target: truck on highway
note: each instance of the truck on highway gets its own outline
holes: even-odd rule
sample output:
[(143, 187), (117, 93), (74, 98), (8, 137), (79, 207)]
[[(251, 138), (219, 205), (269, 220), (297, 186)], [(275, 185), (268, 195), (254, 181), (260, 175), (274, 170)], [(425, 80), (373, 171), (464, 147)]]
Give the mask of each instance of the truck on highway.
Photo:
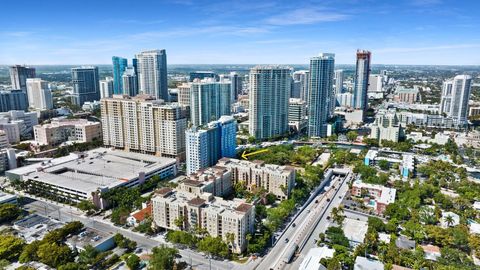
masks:
[(290, 262), (295, 254), (298, 248), (298, 245), (294, 243), (285, 253), (282, 259), (283, 262), (287, 264), (290, 263)]

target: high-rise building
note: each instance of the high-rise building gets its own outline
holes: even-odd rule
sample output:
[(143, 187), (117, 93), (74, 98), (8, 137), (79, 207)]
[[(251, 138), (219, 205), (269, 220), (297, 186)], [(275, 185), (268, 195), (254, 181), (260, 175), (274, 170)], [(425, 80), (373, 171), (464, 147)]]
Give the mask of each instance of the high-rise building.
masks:
[(336, 95), (339, 94), (343, 93), (343, 89), (344, 75), (344, 70), (340, 69), (339, 70), (335, 70), (335, 83), (334, 88), (335, 86), (335, 91)]
[(381, 92), (383, 87), (383, 76), (378, 74), (371, 74), (370, 73), (369, 78), (368, 92)]
[(22, 90), (26, 92), (27, 88), (26, 84), (26, 80), (29, 78), (35, 78), (36, 76), (36, 72), (35, 68), (28, 67), (20, 65), (10, 66), (10, 76), (12, 87), (12, 89), (17, 90)]
[(122, 94), (124, 93), (122, 77), (125, 71), (125, 70), (128, 66), (128, 59), (116, 56), (115, 56), (112, 57), (113, 69), (113, 80), (114, 78), (113, 86), (114, 90), (113, 93), (116, 94)]
[(178, 93), (178, 103), (183, 106), (187, 106), (190, 107), (191, 103), (190, 93), (191, 89), (191, 84), (189, 83), (184, 83), (178, 86), (177, 85)]
[(84, 102), (89, 101), (94, 101), (100, 99), (100, 93), (99, 80), (98, 67), (88, 66), (82, 66), (84, 67), (71, 68), (72, 73), (73, 93), (73, 103), (77, 105), (82, 106)]
[(217, 121), (210, 122), (206, 127), (199, 128), (193, 127), (186, 131), (187, 170), (187, 174), (195, 173), (198, 170), (212, 166), (222, 157), (235, 157), (236, 153), (236, 134), (237, 124), (235, 119), (231, 116), (223, 116)]
[(135, 56), (137, 69), (136, 74), (138, 78), (138, 85), (139, 93), (155, 96), (158, 99), (163, 99), (164, 101), (168, 101), (168, 91), (167, 68), (167, 56), (165, 50), (152, 50), (139, 53)]
[(128, 151), (139, 152), (158, 155), (158, 156), (176, 158), (183, 161), (185, 153), (185, 143), (186, 115), (184, 108), (175, 103), (167, 104), (163, 104), (161, 100), (155, 100), (155, 97), (140, 95), (134, 97), (114, 95), (113, 98), (101, 99), (101, 114), (104, 145), (123, 149)]
[(356, 70), (354, 80), (353, 95), (354, 93), (354, 108), (365, 111), (368, 109), (368, 93), (367, 95), (368, 90), (370, 70), (371, 58), (371, 52), (364, 50), (357, 50), (356, 59), (357, 59), (356, 64)]
[(238, 95), (241, 94), (242, 88), (242, 81), (240, 76), (236, 72), (232, 72), (230, 73), (231, 89), (231, 97), (232, 103), (238, 99)]
[(307, 108), (306, 103), (304, 100), (296, 98), (290, 98), (289, 101), (289, 112), (288, 119), (290, 128), (292, 128), (298, 132), (302, 132), (307, 126)]
[(223, 115), (230, 115), (231, 111), (231, 84), (228, 82), (216, 82), (207, 79), (200, 82), (192, 82), (190, 92), (190, 116), (192, 125), (196, 126), (200, 126), (219, 119)]
[(298, 70), (300, 71), (295, 71), (293, 74), (293, 80), (300, 83), (301, 90), (300, 91), (300, 98), (306, 102), (308, 103), (309, 87), (309, 78), (310, 74), (308, 70)]
[(256, 66), (250, 70), (249, 99), (249, 134), (258, 139), (264, 139), (276, 136), (285, 135), (288, 131), (288, 115), (289, 95), (291, 87), (291, 68), (279, 66)]
[(107, 98), (112, 97), (114, 89), (114, 79), (111, 77), (107, 77), (103, 80), (100, 80), (100, 94), (101, 98)]
[(122, 80), (123, 92), (124, 95), (135, 96), (138, 94), (137, 76), (134, 69), (135, 68), (129, 67), (127, 68), (126, 68), (122, 76)]
[(291, 89), (289, 98), (300, 98), (301, 94), (302, 86), (301, 82), (299, 81), (292, 80)]
[(328, 53), (322, 53), (318, 56), (310, 59), (310, 94), (308, 108), (309, 112), (308, 135), (311, 137), (327, 137), (327, 121), (335, 106), (336, 98), (333, 94), (334, 66), (334, 54)]
[(29, 103), (29, 107), (38, 110), (46, 110), (53, 109), (53, 103), (52, 94), (48, 86), (48, 83), (39, 78), (30, 78), (26, 80), (27, 88), (27, 92)]
[(20, 90), (2, 90), (4, 91), (0, 91), (0, 112), (7, 112), (13, 110), (20, 110), (24, 111), (28, 109), (29, 104), (28, 103), (27, 95), (26, 91)]
[(468, 75), (457, 75), (451, 80), (444, 82), (442, 90), (442, 94), (440, 106), (440, 114), (446, 114), (446, 116), (451, 118), (455, 121), (457, 125), (464, 125), (467, 123), (468, 111), (468, 104), (470, 97), (471, 91), (472, 77)]

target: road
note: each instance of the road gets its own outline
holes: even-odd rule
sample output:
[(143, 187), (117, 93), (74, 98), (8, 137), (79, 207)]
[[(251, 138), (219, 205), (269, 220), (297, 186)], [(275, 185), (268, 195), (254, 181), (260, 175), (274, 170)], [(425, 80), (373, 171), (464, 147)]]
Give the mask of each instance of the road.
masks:
[(352, 174), (350, 174), (340, 179), (341, 183), (336, 191), (335, 195), (331, 200), (327, 207), (327, 208), (316, 225), (311, 234), (308, 238), (304, 247), (298, 250), (298, 257), (290, 264), (286, 265), (285, 269), (289, 269), (293, 270), (295, 269), (299, 269), (300, 265), (310, 249), (316, 247), (316, 241), (320, 233), (325, 232), (328, 227), (330, 226), (330, 222), (327, 218), (331, 212), (334, 207), (338, 207), (341, 203), (344, 197), (348, 191), (348, 182), (351, 180)]
[(306, 210), (301, 212), (291, 223), (296, 223), (296, 226), (290, 225), (280, 238), (277, 243), (255, 268), (256, 269), (284, 269), (286, 265), (282, 260), (284, 254), (296, 244), (300, 246), (305, 240), (309, 238), (313, 228), (317, 225), (318, 218), (326, 218), (326, 211), (330, 211), (335, 206), (339, 205), (341, 201), (338, 197), (339, 190), (346, 193), (348, 187), (344, 177), (337, 177), (335, 175), (330, 185), (340, 185), (334, 182), (342, 181), (339, 189), (332, 189), (325, 193), (317, 196), (316, 199), (306, 204)]
[[(171, 246), (171, 244), (156, 238), (150, 238), (138, 233), (122, 228), (115, 226), (108, 221), (104, 220), (100, 217), (87, 217), (80, 211), (73, 207), (66, 206), (53, 202), (47, 201), (43, 199), (41, 201), (34, 198), (30, 197), (31, 201), (23, 206), (27, 211), (35, 211), (37, 214), (59, 220), (63, 222), (68, 222), (76, 220), (80, 221), (86, 226), (108, 234), (120, 233), (126, 237), (136, 242), (138, 246), (145, 250), (151, 250), (152, 248), (163, 244)], [(227, 261), (210, 260), (199, 253), (186, 249), (179, 249), (179, 252), (183, 259), (186, 263), (192, 265), (193, 269), (205, 270), (208, 269), (216, 269), (220, 270), (237, 269), (241, 268), (241, 265)], [(24, 194), (21, 195), (27, 197), (30, 195)]]

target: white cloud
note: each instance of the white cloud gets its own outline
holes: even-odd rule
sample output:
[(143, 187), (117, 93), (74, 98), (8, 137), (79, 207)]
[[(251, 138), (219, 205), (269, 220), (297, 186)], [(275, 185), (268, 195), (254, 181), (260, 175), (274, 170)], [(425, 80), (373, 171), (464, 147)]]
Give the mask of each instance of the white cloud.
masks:
[(349, 16), (342, 13), (312, 8), (300, 8), (292, 11), (277, 15), (271, 17), (265, 20), (266, 23), (272, 25), (280, 25), (278, 26), (287, 25), (292, 25), (313, 24), (323, 22), (328, 22), (339, 21), (347, 19)]

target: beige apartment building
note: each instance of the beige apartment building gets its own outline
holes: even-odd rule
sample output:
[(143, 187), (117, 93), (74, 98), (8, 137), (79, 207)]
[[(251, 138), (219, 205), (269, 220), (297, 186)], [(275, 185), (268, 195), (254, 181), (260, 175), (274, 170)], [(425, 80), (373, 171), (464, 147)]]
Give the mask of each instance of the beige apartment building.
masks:
[(180, 230), (193, 231), (197, 229), (205, 229), (211, 237), (221, 237), (224, 241), (230, 245), (232, 251), (236, 253), (242, 253), (246, 248), (247, 241), (246, 235), (253, 232), (254, 226), (255, 209), (253, 205), (247, 203), (242, 199), (225, 200), (220, 197), (215, 197), (212, 193), (204, 192), (197, 193), (196, 191), (188, 192), (183, 189), (194, 183), (183, 183), (175, 190), (168, 188), (163, 188), (157, 191), (152, 199), (152, 213), (154, 226), (172, 230)]
[(66, 119), (54, 118), (50, 123), (41, 125), (36, 125), (33, 127), (35, 140), (39, 145), (43, 145), (56, 146), (64, 142), (71, 141), (83, 143), (101, 139), (102, 135), (101, 123), (89, 121), (85, 119)]
[(287, 166), (281, 166), (269, 164), (266, 164), (262, 161), (250, 161), (227, 158), (221, 158), (217, 164), (217, 166), (228, 168), (232, 171), (232, 183), (235, 184), (239, 182), (245, 183), (247, 190), (251, 191), (257, 188), (263, 188), (268, 192), (274, 194), (279, 199), (283, 200), (288, 198), (293, 187), (294, 186), (296, 173), (294, 168)]
[(185, 131), (187, 123), (186, 111), (185, 108), (176, 103), (168, 104), (164, 104), (162, 100), (156, 100), (154, 96), (140, 95), (133, 97), (122, 95), (115, 95), (111, 98), (106, 98), (101, 100), (102, 125), (104, 145), (122, 149), (128, 151), (145, 153), (165, 157), (175, 158), (182, 161), (185, 157)]

